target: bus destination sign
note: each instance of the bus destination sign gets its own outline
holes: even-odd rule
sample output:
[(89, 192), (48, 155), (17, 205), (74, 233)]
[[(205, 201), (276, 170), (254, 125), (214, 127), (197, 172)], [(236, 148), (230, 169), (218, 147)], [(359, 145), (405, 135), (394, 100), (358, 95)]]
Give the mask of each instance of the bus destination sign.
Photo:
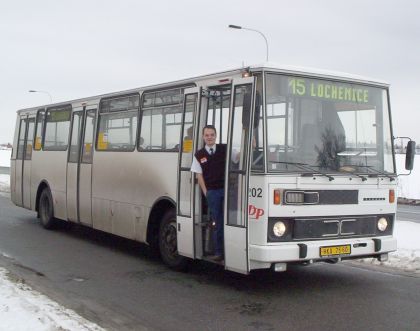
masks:
[(332, 100), (362, 103), (369, 103), (369, 89), (353, 85), (353, 86), (311, 79), (297, 78), (289, 78), (288, 86), (290, 94), (305, 97), (312, 97)]

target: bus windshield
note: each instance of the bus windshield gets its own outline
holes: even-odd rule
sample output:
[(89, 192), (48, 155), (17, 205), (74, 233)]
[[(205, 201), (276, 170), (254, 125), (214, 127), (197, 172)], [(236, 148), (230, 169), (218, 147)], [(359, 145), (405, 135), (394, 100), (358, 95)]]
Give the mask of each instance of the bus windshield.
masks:
[(269, 172), (310, 172), (314, 169), (330, 173), (343, 173), (348, 172), (370, 174), (395, 174), (392, 152), (392, 143), (387, 93), (387, 89), (372, 86), (302, 77), (298, 77), (275, 74), (267, 74), (266, 79), (267, 158)]

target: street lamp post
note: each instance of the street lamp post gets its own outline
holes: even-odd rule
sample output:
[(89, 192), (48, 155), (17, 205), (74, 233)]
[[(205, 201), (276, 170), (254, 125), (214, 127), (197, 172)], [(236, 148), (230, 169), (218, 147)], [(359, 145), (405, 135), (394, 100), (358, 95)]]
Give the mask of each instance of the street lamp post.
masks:
[(266, 60), (268, 63), (269, 57), (269, 50), (268, 41), (264, 34), (261, 32), (257, 30), (249, 28), (236, 25), (230, 25), (227, 27), (234, 29), (241, 29), (256, 32), (261, 35), (264, 39), (266, 44)]
[(34, 93), (44, 93), (48, 95), (50, 99), (51, 104), (52, 102), (52, 98), (50, 93), (46, 91), (36, 90), (30, 90), (27, 92)]

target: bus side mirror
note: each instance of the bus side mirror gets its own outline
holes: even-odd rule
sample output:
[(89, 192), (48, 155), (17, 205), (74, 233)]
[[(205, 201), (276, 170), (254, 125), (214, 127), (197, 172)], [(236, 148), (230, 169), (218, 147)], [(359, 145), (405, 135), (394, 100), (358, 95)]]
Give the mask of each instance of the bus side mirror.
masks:
[(415, 141), (410, 140), (407, 144), (406, 154), (405, 167), (406, 170), (410, 170), (411, 171), (413, 169), (415, 153), (416, 153), (416, 145)]

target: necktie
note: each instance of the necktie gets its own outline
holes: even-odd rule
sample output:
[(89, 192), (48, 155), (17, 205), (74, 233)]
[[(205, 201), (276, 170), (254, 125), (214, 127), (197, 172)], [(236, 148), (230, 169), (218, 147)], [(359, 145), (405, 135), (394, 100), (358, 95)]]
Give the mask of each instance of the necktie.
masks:
[(214, 153), (213, 148), (210, 148), (210, 155), (213, 155)]

